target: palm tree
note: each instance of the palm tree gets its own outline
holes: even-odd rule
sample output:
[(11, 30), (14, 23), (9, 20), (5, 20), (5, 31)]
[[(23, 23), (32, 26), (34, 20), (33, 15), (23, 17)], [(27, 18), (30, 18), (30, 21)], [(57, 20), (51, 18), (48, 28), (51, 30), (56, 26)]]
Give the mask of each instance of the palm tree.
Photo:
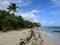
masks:
[(13, 13), (13, 14), (17, 11), (18, 5), (17, 7), (15, 3), (11, 3), (8, 7), (8, 9), (7, 7), (8, 11)]

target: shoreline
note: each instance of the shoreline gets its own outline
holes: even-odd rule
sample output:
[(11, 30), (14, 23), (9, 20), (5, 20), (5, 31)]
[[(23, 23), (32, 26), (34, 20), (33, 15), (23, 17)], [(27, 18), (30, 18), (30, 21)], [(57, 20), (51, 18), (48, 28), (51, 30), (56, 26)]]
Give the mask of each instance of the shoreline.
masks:
[[(47, 43), (48, 42), (49, 44), (46, 44), (46, 45), (60, 45), (59, 41), (60, 42), (60, 36), (54, 33), (54, 32), (51, 33), (51, 32), (44, 32), (44, 31), (42, 31), (42, 38), (43, 38), (43, 40), (48, 40), (44, 42)], [(44, 37), (46, 38), (44, 39)], [(50, 43), (49, 42), (50, 42)], [(53, 43), (52, 43), (53, 42)]]
[[(22, 31), (10, 31), (10, 32), (6, 32), (6, 33), (4, 33), (2, 32), (0, 33), (0, 45), (15, 45), (20, 42), (19, 42), (21, 38), (23, 38), (26, 37), (25, 33), (28, 34), (27, 31), (31, 30), (31, 29), (24, 29)], [(38, 29), (40, 33), (40, 35), (43, 41), (43, 45), (58, 45), (58, 43), (56, 43), (57, 42), (50, 38), (51, 37), (51, 35), (54, 36), (50, 33), (49, 35), (48, 32), (47, 33), (45, 32), (44, 34), (43, 31), (41, 32), (41, 30)], [(36, 31), (38, 30), (35, 28)], [(26, 32), (24, 33), (24, 32)], [(54, 34), (54, 33), (53, 34)], [(48, 35), (47, 34), (48, 34)]]

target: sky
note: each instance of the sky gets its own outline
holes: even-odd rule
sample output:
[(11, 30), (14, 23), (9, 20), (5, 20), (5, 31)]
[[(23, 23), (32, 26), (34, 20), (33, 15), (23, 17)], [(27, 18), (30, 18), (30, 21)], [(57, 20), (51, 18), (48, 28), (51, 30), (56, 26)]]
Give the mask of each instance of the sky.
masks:
[(40, 22), (42, 26), (60, 26), (60, 0), (0, 0), (0, 10), (8, 10), (5, 8), (9, 7), (7, 6), (11, 4), (9, 3), (16, 3), (18, 7), (17, 11), (18, 9), (18, 11), (19, 12), (15, 13), (18, 17), (20, 15), (26, 20), (28, 20), (34, 22)]

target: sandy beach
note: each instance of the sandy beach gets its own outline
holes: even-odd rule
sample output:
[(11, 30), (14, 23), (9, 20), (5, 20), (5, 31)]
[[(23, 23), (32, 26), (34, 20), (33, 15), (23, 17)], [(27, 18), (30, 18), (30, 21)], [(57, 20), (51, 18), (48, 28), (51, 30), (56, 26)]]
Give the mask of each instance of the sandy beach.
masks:
[[(25, 29), (27, 30), (19, 31), (12, 31), (4, 33), (2, 33), (4, 32), (0, 33), (0, 45), (18, 45), (18, 43), (19, 43), (21, 38), (25, 38), (28, 34), (28, 31), (31, 29)], [(53, 41), (53, 40), (49, 38), (45, 35), (41, 33), (40, 33), (43, 40), (43, 45), (58, 45), (54, 42), (56, 41)], [(26, 33), (26, 34), (25, 35), (25, 33)]]
[(0, 35), (0, 45), (17, 45), (20, 41), (21, 37), (22, 38), (27, 36), (23, 33), (26, 32), (30, 29), (26, 29), (28, 30), (18, 31), (12, 31), (4, 33), (2, 32)]
[(57, 45), (54, 40), (50, 39), (52, 38), (47, 37), (47, 35), (43, 34), (41, 35), (43, 40), (43, 45)]

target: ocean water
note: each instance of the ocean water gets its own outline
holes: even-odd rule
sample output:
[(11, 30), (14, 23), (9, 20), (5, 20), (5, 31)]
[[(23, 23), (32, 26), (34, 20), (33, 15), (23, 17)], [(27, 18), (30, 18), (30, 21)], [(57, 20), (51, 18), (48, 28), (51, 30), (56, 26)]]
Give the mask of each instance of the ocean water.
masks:
[(41, 27), (42, 31), (50, 32), (59, 33), (60, 33), (60, 26), (43, 26)]
[(47, 35), (47, 37), (48, 37), (55, 41), (57, 45), (60, 45), (60, 26), (43, 26), (41, 27), (42, 33), (43, 34)]

